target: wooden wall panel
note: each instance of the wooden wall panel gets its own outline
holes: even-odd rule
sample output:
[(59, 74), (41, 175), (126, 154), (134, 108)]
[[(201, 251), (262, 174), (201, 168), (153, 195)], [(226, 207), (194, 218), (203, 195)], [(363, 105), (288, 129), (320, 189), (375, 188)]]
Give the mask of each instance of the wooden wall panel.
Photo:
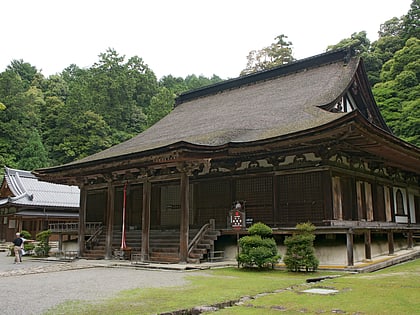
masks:
[(245, 200), (246, 217), (253, 219), (254, 223), (258, 222), (262, 222), (266, 224), (273, 224), (273, 176), (265, 176), (263, 177), (259, 177), (241, 178), (236, 180), (235, 191), (236, 200)]
[(373, 191), (374, 195), (373, 197), (374, 205), (373, 203), (374, 211), (374, 221), (381, 221), (385, 222), (386, 220), (385, 209), (386, 211), (385, 204), (385, 198), (384, 187), (381, 185), (377, 184), (374, 186), (376, 186)]
[(309, 221), (315, 224), (321, 224), (325, 218), (324, 203), (324, 194), (322, 182), (322, 172), (314, 172), (312, 173), (306, 173), (285, 175), (279, 176), (279, 185), (278, 189), (279, 203), (279, 216), (281, 225), (294, 226), (298, 223), (303, 223)]
[(101, 222), (105, 225), (105, 218), (107, 206), (107, 194), (106, 190), (96, 190), (94, 191), (89, 191), (87, 194), (86, 218), (86, 222)]
[(231, 183), (230, 179), (217, 180), (198, 182), (194, 187), (194, 211), (193, 209), (194, 217), (194, 225), (200, 226), (209, 222), (210, 219), (215, 219), (216, 226), (220, 228), (226, 228), (228, 216), (232, 202)]

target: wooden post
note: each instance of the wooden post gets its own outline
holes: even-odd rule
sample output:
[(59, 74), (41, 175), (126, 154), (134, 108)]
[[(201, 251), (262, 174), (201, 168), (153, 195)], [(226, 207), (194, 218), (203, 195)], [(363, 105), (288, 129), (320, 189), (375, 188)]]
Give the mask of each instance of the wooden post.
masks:
[(354, 266), (354, 262), (353, 247), (353, 230), (351, 229), (350, 228), (346, 234), (346, 238), (347, 254), (347, 265), (350, 266)]
[(273, 179), (273, 220), (274, 226), (276, 226), (280, 224), (280, 218), (278, 200), (278, 194), (279, 186), (278, 181), (278, 176), (274, 176)]
[(413, 233), (412, 231), (408, 231), (407, 238), (407, 249), (413, 249), (414, 244), (413, 243)]
[(181, 209), (180, 235), (180, 263), (187, 263), (188, 253), (188, 242), (189, 236), (188, 238), (189, 230), (189, 177), (185, 171), (181, 173), (180, 191), (181, 195), (180, 197)]
[(394, 236), (392, 231), (388, 231), (387, 233), (388, 239), (388, 245), (389, 251), (389, 255), (393, 255), (394, 253)]
[(78, 240), (79, 256), (82, 258), (85, 250), (85, 234), (86, 218), (87, 196), (87, 190), (86, 188), (83, 184), (80, 188), (80, 208), (79, 215), (78, 236)]
[(150, 233), (150, 229), (151, 195), (151, 183), (147, 180), (143, 185), (143, 194), (142, 217), (142, 226), (141, 257), (141, 261), (145, 261), (149, 259), (149, 245)]
[(114, 205), (115, 201), (115, 189), (112, 185), (111, 181), (108, 182), (107, 193), (107, 197), (106, 222), (107, 227), (106, 234), (105, 255), (105, 259), (111, 259), (112, 257), (112, 243), (113, 235), (114, 215), (115, 209)]
[(370, 260), (372, 259), (371, 250), (371, 232), (372, 231), (368, 230), (364, 232), (365, 251), (365, 258), (366, 260)]
[(59, 253), (60, 255), (63, 249), (63, 235), (61, 232), (59, 235), (58, 248)]
[[(239, 235), (239, 230), (237, 230), (236, 237), (237, 237), (236, 242), (237, 240), (236, 244), (237, 242), (237, 257), (239, 257), (240, 251), (239, 238), (240, 240)], [(239, 260), (238, 258), (237, 267), (240, 268), (240, 265)]]

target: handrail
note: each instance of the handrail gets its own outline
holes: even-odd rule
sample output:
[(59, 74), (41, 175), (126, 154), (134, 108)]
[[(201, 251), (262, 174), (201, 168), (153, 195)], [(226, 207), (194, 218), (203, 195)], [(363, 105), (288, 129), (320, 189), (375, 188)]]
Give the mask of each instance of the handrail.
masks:
[(206, 224), (202, 226), (198, 233), (197, 233), (193, 239), (190, 243), (188, 247), (188, 254), (190, 254), (190, 253), (195, 246), (200, 242), (206, 233), (207, 231), (211, 229), (211, 225), (210, 223), (206, 223)]
[[(89, 238), (85, 243), (86, 249), (90, 243), (92, 245), (97, 242), (99, 235), (103, 232), (104, 226), (102, 225), (100, 225), (96, 230)], [(92, 247), (93, 249), (93, 246)]]

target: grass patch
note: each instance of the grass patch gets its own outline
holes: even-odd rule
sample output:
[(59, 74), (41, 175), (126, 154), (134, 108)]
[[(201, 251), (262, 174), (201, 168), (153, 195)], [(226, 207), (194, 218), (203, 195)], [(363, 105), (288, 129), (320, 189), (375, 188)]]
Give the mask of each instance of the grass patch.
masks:
[[(372, 273), (367, 274), (347, 275), (337, 278), (325, 280), (318, 283), (297, 285), (291, 289), (280, 293), (270, 294), (244, 303), (244, 305), (222, 310), (217, 314), (278, 314), (280, 309), (283, 314), (333, 314), (379, 314), (383, 315), (390, 314), (418, 314), (420, 307), (420, 301), (418, 297), (420, 290), (420, 260), (410, 262)], [(339, 293), (328, 295), (310, 294), (301, 292), (309, 288), (323, 288), (339, 290)]]
[[(236, 306), (219, 311), (217, 314), (280, 314), (303, 314), (341, 313), (350, 314), (416, 314), (420, 308), (420, 301), (418, 297), (420, 286), (420, 260), (417, 260), (370, 274), (344, 274), (340, 277), (316, 283), (306, 284), (305, 279), (333, 274), (332, 272), (300, 273), (289, 273), (285, 271), (274, 270), (264, 271), (252, 271), (233, 268), (217, 269), (193, 272), (187, 276), (188, 284), (180, 287), (126, 290), (121, 292), (113, 298), (99, 301), (95, 303), (79, 302), (75, 305), (70, 301), (51, 309), (47, 314), (99, 314), (103, 315), (114, 314), (154, 314), (190, 308), (201, 305), (209, 305), (239, 299), (244, 296), (259, 297), (250, 299), (240, 306)], [(302, 293), (306, 288), (334, 288), (340, 292), (333, 295), (323, 295)], [(258, 295), (262, 293), (269, 293), (265, 295)]]

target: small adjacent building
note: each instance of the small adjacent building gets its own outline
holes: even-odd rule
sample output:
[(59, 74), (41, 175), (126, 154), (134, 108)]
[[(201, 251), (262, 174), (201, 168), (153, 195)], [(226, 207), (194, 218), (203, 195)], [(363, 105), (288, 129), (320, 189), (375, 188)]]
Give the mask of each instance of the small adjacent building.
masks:
[[(44, 180), (81, 187), (79, 237), (86, 240), (86, 222), (102, 222), (102, 257), (111, 258), (115, 248), (124, 248), (126, 240), (136, 247), (142, 261), (164, 259), (165, 243), (176, 242), (167, 261), (187, 262), (197, 256), (201, 259), (215, 249), (224, 251), (234, 259), (235, 251), (228, 252), (236, 242), (236, 235), (246, 235), (246, 223), (262, 222), (272, 227), (280, 248), (285, 236), (293, 232), (296, 224), (310, 221), (316, 226), (316, 253), (322, 264), (341, 264), (348, 265), (402, 248), (413, 248), (416, 234), (420, 232), (420, 149), (396, 137), (387, 126), (375, 102), (365, 71), (363, 60), (346, 50), (337, 50), (294, 62), (265, 71), (229, 80), (180, 95), (172, 112), (147, 130), (129, 140), (98, 153), (68, 164), (36, 170), (35, 174)], [(208, 248), (202, 242), (209, 228), (218, 232)], [(230, 217), (236, 200), (243, 206), (234, 218)], [(85, 242), (78, 242), (81, 255), (88, 250)]]
[(65, 226), (74, 225), (73, 233), (77, 236), (78, 229), (79, 213), (80, 189), (76, 186), (72, 186), (41, 181), (29, 171), (20, 170), (4, 167), (4, 177), (0, 187), (0, 240), (7, 241), (12, 241), (15, 237), (15, 233), (24, 230), (28, 231), (35, 238), (36, 234), (42, 231), (49, 229), (52, 225), (64, 227)]

